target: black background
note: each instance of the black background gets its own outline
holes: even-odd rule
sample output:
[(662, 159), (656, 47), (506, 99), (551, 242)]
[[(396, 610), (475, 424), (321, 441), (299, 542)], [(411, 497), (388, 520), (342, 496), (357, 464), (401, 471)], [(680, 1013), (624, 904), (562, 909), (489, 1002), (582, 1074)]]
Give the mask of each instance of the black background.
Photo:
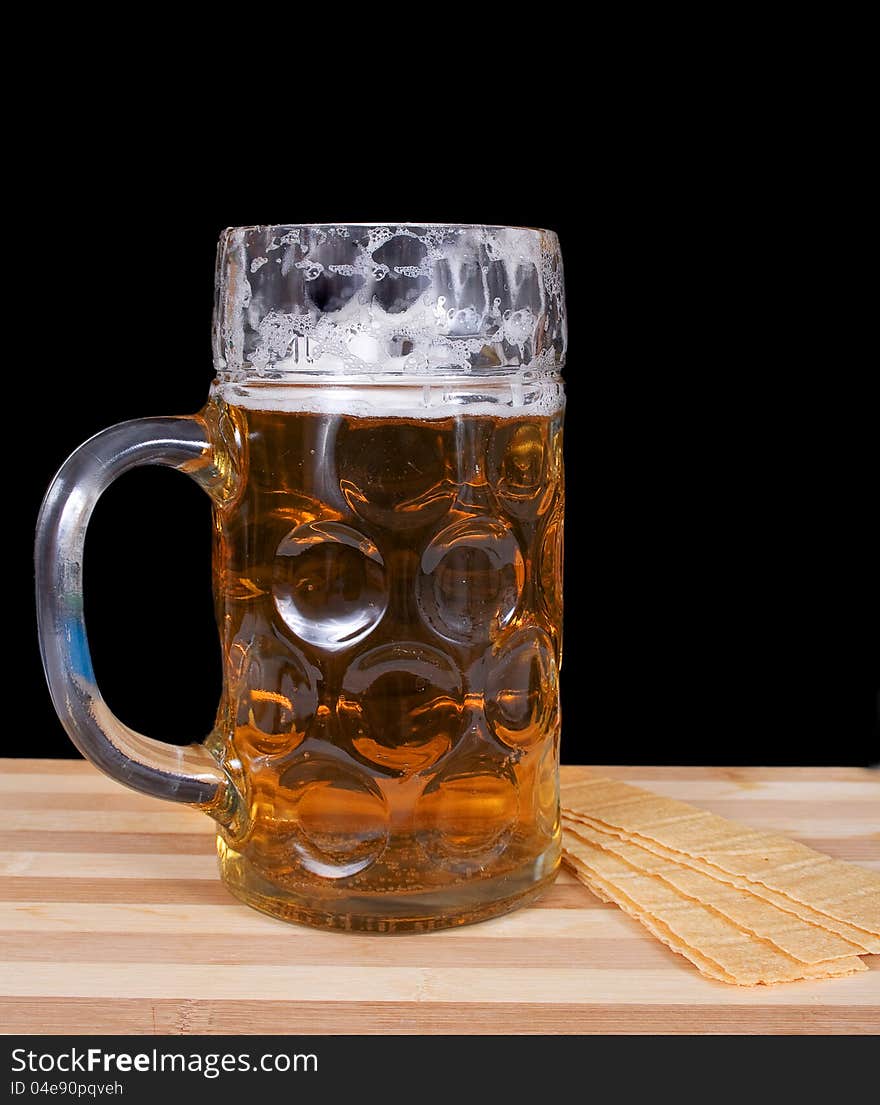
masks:
[[(25, 196), (20, 226), (31, 266), (6, 339), (23, 399), (6, 417), (27, 419), (32, 447), (10, 474), (22, 560), (11, 589), (23, 668), (19, 718), (5, 755), (74, 756), (45, 692), (33, 628), (29, 542), (42, 493), (67, 453), (107, 424), (144, 415), (193, 412), (203, 404), (211, 377), (210, 326), (215, 243), (224, 225), (260, 223), (386, 220), (512, 223), (548, 227), (559, 232), (565, 260), (570, 329), (566, 458), (569, 520), (566, 561), (563, 760), (571, 763), (871, 763), (880, 760), (876, 588), (876, 413), (797, 290), (820, 272), (805, 240), (804, 212), (821, 210), (821, 194), (796, 186), (798, 151), (781, 148), (769, 133), (746, 134), (722, 120), (711, 134), (701, 121), (674, 125), (646, 102), (623, 119), (574, 103), (546, 140), (516, 154), (496, 128), (492, 142), (470, 142), (428, 127), (420, 141), (396, 140), (318, 144), (319, 120), (302, 131), (284, 125), (285, 107), (253, 130), (206, 137), (207, 116), (142, 107), (118, 125), (61, 111), (24, 165), (24, 180), (44, 189), (51, 166), (54, 196)], [(210, 591), (209, 500), (196, 486), (168, 470), (129, 473), (105, 494), (91, 523), (86, 560), (87, 620), (97, 675), (112, 709), (138, 731), (184, 744), (210, 728), (219, 689), (219, 656)]]

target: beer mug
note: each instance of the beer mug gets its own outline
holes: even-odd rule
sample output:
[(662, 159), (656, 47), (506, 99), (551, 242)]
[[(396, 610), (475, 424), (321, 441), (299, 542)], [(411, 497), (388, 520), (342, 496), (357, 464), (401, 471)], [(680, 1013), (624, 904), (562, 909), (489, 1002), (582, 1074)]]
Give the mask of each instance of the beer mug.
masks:
[[(218, 249), (214, 345), (216, 375), (207, 404), (196, 416), (137, 419), (102, 431), (71, 455), (48, 490), (37, 533), (38, 610), (43, 659), (55, 709), (76, 747), (102, 771), (142, 793), (196, 806), (217, 821), (220, 874), (234, 896), (276, 917), (336, 930), (425, 931), (487, 918), (532, 900), (554, 877), (560, 857), (558, 778), (563, 498), (561, 369), (566, 345), (563, 273), (557, 238), (546, 230), (482, 225), (358, 224), (242, 227), (225, 231)], [(88, 518), (101, 492), (122, 472), (145, 463), (176, 467), (200, 484), (213, 500), (215, 602), (222, 647), (223, 691), (214, 729), (203, 742), (178, 748), (137, 733), (112, 714), (96, 685), (83, 620), (82, 561)]]

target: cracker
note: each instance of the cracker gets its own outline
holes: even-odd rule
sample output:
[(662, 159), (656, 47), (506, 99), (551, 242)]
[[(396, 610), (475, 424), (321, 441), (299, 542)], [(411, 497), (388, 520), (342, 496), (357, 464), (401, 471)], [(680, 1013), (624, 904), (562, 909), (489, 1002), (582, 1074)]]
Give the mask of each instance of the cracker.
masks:
[(744, 878), (733, 876), (703, 861), (666, 848), (647, 838), (625, 832), (579, 813), (563, 810), (563, 817), (585, 823), (602, 832), (613, 834), (659, 856), (702, 873), (714, 879), (747, 891), (786, 913), (841, 937), (856, 948), (856, 953), (880, 953), (880, 938), (854, 926), (833, 919), (785, 896)]
[(616, 835), (563, 815), (563, 825), (583, 839), (612, 853), (639, 870), (662, 879), (681, 894), (697, 901), (720, 914), (754, 936), (769, 942), (798, 961), (809, 964), (857, 955), (861, 948), (822, 928), (804, 921), (790, 913), (783, 912), (749, 891), (715, 879), (698, 871), (645, 849), (636, 843), (625, 841)]
[(564, 836), (563, 846), (566, 855), (576, 861), (606, 888), (617, 892), (631, 903), (638, 915), (645, 914), (666, 927), (680, 942), (709, 960), (740, 985), (754, 985), (842, 975), (866, 968), (858, 958), (838, 959), (816, 965), (807, 965), (794, 959), (765, 941), (758, 939), (701, 903), (684, 897), (656, 876), (642, 873), (618, 857), (584, 840), (569, 829)]
[(711, 979), (735, 985), (737, 981), (709, 958), (690, 946), (670, 931), (668, 927), (649, 915), (638, 910), (634, 904), (622, 893), (591, 874), (588, 869), (571, 856), (566, 854), (564, 860), (581, 882), (603, 901), (613, 903), (638, 921), (654, 936), (673, 951), (688, 959), (700, 972)]
[(563, 788), (563, 807), (582, 812), (603, 823), (652, 840), (666, 848), (702, 860), (727, 873), (754, 882), (833, 919), (845, 922), (880, 937), (880, 874), (829, 857), (778, 834), (751, 828), (680, 802), (614, 780), (597, 778)]
[[(733, 985), (743, 985), (725, 971), (709, 957), (687, 944), (664, 924), (650, 914), (640, 910), (620, 891), (594, 876), (588, 869), (570, 854), (565, 853), (562, 858), (565, 864), (587, 888), (601, 900), (616, 905), (635, 919), (662, 943), (691, 962), (702, 974), (711, 979)], [(855, 958), (850, 962), (837, 961), (834, 965), (840, 970), (833, 976), (816, 974), (816, 966), (805, 967), (805, 980), (827, 977), (840, 977), (867, 969), (862, 960)]]

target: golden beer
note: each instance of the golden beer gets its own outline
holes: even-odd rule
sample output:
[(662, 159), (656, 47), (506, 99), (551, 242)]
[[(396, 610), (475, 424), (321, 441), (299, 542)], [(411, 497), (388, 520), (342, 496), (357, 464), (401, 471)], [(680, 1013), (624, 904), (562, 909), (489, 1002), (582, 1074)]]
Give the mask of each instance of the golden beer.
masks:
[(227, 411), (242, 441), (241, 489), (217, 512), (215, 582), (226, 680), (215, 738), (223, 762), (245, 797), (240, 818), (218, 838), (224, 876), (234, 891), (256, 906), (316, 924), (401, 929), (475, 919), (485, 908), (482, 896), (504, 886), (506, 899), (535, 892), (535, 871), (552, 873), (558, 858), (558, 666), (560, 651), (562, 476), (560, 415), (510, 418), (463, 414), (420, 420), (238, 408)]

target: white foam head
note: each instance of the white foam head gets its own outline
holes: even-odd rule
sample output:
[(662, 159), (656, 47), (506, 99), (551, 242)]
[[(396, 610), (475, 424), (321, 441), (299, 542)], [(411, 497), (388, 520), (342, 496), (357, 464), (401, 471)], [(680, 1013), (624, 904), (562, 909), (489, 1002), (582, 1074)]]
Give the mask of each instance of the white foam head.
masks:
[(214, 344), (217, 378), (222, 383), (290, 381), (309, 375), (324, 377), (377, 377), (522, 376), (558, 371), (564, 362), (567, 337), (562, 264), (557, 236), (547, 230), (479, 225), (330, 224), (239, 227), (224, 232), (218, 249)]

